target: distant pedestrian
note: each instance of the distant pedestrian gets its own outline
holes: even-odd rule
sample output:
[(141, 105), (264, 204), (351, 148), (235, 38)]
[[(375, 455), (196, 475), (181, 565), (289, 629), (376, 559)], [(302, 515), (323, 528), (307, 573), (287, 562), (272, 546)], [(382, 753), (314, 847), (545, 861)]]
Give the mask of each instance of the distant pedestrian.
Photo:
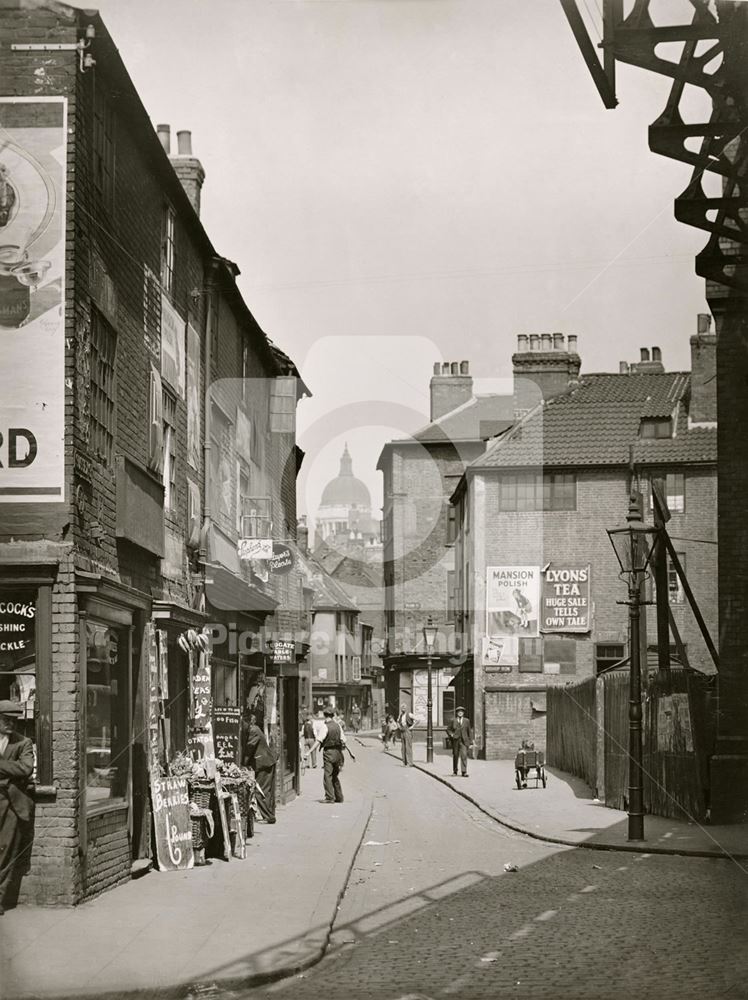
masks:
[(275, 808), (275, 779), (277, 758), (270, 748), (263, 732), (257, 724), (257, 716), (250, 713), (245, 735), (243, 757), (245, 765), (253, 769), (258, 787), (262, 793), (257, 798), (257, 804), (261, 818), (268, 824), (276, 823)]
[(20, 703), (4, 700), (0, 704), (0, 914), (4, 913), (4, 907), (16, 885), (25, 836), (32, 818), (33, 803), (27, 792), (28, 782), (34, 770), (34, 754), (32, 742), (14, 729), (13, 719), (23, 714)]
[(401, 741), (402, 758), (404, 766), (413, 766), (413, 729), (415, 725), (415, 717), (403, 705), (400, 710), (400, 714), (397, 721), (397, 726)]
[(465, 707), (459, 706), (456, 710), (456, 714), (446, 730), (451, 741), (453, 765), (453, 774), (458, 775), (458, 761), (461, 767), (462, 776), (468, 776), (467, 764), (468, 754), (468, 749), (473, 747), (473, 736), (470, 721), (465, 714)]
[(356, 701), (354, 700), (351, 708), (350, 717), (351, 729), (354, 734), (358, 732), (361, 724), (362, 712)]
[(386, 751), (389, 747), (390, 743), (394, 741), (398, 732), (398, 726), (396, 721), (392, 715), (388, 714), (382, 726), (382, 734), (383, 746)]
[[(347, 743), (343, 729), (335, 719), (335, 713), (332, 708), (328, 708), (324, 710), (326, 734), (321, 740), (315, 740), (315, 750), (318, 745), (322, 749), (323, 757), (323, 784), (326, 803), (342, 803), (344, 798), (339, 776), (344, 764), (344, 750)], [(306, 756), (312, 752), (308, 750)]]
[(310, 752), (312, 764), (312, 768), (317, 768), (317, 758), (316, 735), (314, 725), (311, 717), (307, 715), (304, 719), (302, 730), (302, 734), (303, 744), (306, 750)]

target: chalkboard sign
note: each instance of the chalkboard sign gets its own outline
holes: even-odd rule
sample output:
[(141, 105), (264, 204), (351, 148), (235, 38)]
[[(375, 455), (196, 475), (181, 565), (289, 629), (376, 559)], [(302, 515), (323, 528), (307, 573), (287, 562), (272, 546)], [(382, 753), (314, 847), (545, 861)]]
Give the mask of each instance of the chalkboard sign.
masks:
[(206, 774), (210, 779), (216, 775), (216, 755), (213, 735), (210, 730), (199, 732), (194, 732), (189, 735), (187, 743), (187, 753), (196, 761), (205, 760)]
[(213, 735), (216, 758), (226, 764), (239, 763), (240, 743), (240, 724), (241, 720), (239, 708), (230, 706), (214, 707), (213, 714)]
[(160, 870), (175, 870), (192, 868), (194, 863), (190, 815), (189, 810), (189, 791), (186, 777), (166, 777), (162, 778), (152, 778), (150, 783), (152, 808), (155, 836), (157, 865)]
[(207, 727), (210, 717), (211, 695), (211, 674), (208, 654), (200, 651), (197, 665), (194, 670), (192, 678), (192, 713), (194, 728), (201, 729)]

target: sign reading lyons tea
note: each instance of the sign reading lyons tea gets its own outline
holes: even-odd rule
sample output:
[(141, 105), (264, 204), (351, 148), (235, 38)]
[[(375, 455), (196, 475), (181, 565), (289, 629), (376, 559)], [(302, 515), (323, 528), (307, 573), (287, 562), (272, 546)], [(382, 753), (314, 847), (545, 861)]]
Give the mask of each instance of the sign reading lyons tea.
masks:
[(552, 565), (546, 571), (543, 582), (541, 632), (562, 632), (585, 633), (590, 632), (590, 589), (591, 567), (587, 565)]

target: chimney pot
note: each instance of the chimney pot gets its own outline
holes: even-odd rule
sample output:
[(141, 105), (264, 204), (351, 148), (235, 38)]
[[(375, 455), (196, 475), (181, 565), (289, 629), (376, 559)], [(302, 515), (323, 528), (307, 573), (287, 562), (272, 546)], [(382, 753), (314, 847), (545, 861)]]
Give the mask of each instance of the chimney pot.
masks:
[(162, 146), (167, 154), (168, 156), (170, 153), (170, 124), (159, 124), (157, 127), (157, 134)]
[(448, 375), (450, 372), (450, 364), (449, 362), (445, 362), (443, 363), (442, 364), (442, 375)]
[(629, 366), (628, 362), (624, 361), (619, 361), (619, 374), (629, 374)]
[(179, 155), (184, 155), (191, 156), (192, 152), (191, 131), (182, 130), (182, 131), (177, 132), (178, 152)]
[(525, 353), (528, 349), (528, 335), (524, 334), (519, 334), (517, 337), (517, 349), (519, 353)]
[(459, 373), (459, 363), (457, 362), (452, 362), (451, 365), (451, 375), (458, 375)]
[(654, 345), (651, 350), (652, 361), (661, 362), (662, 360), (662, 353), (660, 348)]
[(645, 362), (650, 360), (650, 353), (648, 348), (640, 348), (640, 361)]
[(554, 332), (553, 337), (553, 346), (554, 350), (559, 351), (563, 350), (564, 346), (564, 334), (560, 332)]
[(577, 335), (569, 335), (567, 338), (567, 349), (569, 353), (576, 353), (577, 349)]
[(441, 369), (441, 364), (440, 362), (436, 362), (433, 366), (433, 375), (438, 376), (440, 375)]
[(465, 375), (469, 374), (469, 360), (464, 360), (460, 362), (460, 374)]
[(553, 344), (553, 336), (549, 333), (545, 333), (541, 335), (542, 349), (544, 351), (548, 351), (552, 350)]
[(529, 338), (530, 342), (530, 350), (533, 351), (539, 350), (540, 336), (536, 334), (531, 334)]
[(698, 314), (697, 319), (697, 334), (708, 334), (710, 330), (712, 318), (711, 314)]

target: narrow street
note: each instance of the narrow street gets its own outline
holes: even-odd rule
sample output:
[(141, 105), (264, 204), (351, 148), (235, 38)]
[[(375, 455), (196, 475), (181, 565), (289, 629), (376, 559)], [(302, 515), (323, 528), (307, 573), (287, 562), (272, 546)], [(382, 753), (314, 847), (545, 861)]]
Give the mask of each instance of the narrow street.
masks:
[[(474, 1000), (499, 997), (607, 998), (650, 997), (660, 1000), (689, 996), (743, 998), (748, 996), (748, 882), (744, 873), (729, 861), (560, 848), (505, 830), (442, 784), (382, 753), (373, 740), (367, 740), (344, 770), (344, 785), (361, 787), (374, 797), (374, 810), (342, 901), (327, 956), (319, 965), (285, 981), (232, 996), (356, 1000), (398, 1000), (456, 996)], [(519, 872), (504, 872), (505, 863), (517, 864)]]

